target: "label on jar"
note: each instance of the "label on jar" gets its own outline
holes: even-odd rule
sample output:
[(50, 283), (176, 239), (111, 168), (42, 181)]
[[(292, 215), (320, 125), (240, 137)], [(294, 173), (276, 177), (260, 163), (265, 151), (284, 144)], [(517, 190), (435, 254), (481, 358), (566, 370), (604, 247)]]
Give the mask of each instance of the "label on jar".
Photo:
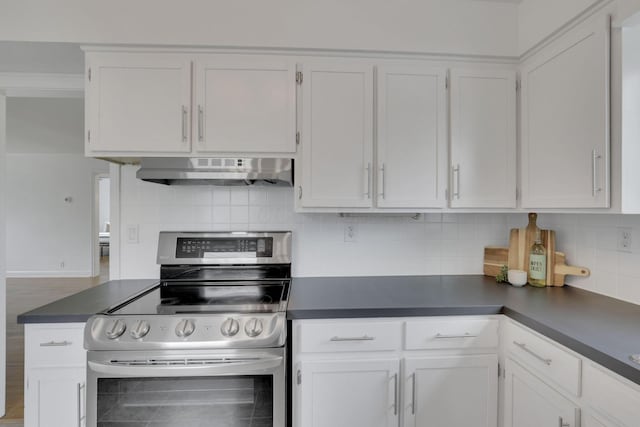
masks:
[(540, 280), (546, 280), (546, 255), (542, 255), (530, 254), (530, 275), (531, 279)]

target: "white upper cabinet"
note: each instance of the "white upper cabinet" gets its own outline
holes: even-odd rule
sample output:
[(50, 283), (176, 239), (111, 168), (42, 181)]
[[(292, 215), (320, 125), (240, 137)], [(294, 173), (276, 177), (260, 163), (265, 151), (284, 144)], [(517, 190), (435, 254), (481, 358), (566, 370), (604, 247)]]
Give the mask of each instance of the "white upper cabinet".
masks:
[(372, 171), (373, 127), (373, 66), (365, 63), (335, 60), (330, 62), (306, 63), (303, 70), (302, 97), (302, 184), (298, 190), (302, 207), (366, 208), (372, 206), (373, 186)]
[(282, 153), (294, 153), (296, 149), (295, 133), (296, 129), (296, 97), (295, 62), (288, 59), (264, 59), (260, 57), (235, 57), (224, 55), (205, 55), (195, 61), (195, 74), (194, 145), (196, 152), (231, 152), (254, 153), (259, 152)]
[(451, 151), (450, 205), (454, 208), (516, 208), (516, 76), (514, 71), (493, 69), (479, 70), (453, 69), (451, 73)]
[(593, 208), (609, 206), (609, 69), (610, 63), (609, 20), (599, 17), (572, 30), (527, 61), (521, 69), (522, 83), (522, 166), (521, 170), (522, 190), (522, 207), (527, 208)]
[(191, 63), (189, 59), (181, 55), (134, 53), (87, 53), (86, 108), (86, 152), (90, 155), (97, 153), (146, 153), (150, 154), (187, 153), (191, 150), (190, 124), (191, 104)]
[(415, 66), (378, 66), (377, 73), (377, 162), (376, 179), (377, 189), (376, 206), (383, 208), (432, 208), (444, 207), (446, 203), (445, 195), (447, 178), (447, 136), (446, 69)]

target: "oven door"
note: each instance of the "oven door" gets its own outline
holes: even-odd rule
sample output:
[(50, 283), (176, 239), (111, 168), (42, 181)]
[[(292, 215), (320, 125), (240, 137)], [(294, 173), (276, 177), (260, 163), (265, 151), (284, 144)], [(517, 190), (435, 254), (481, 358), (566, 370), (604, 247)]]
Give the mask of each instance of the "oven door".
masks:
[(87, 427), (104, 427), (113, 425), (183, 427), (193, 426), (284, 427), (286, 406), (285, 348), (269, 349), (226, 350), (216, 351), (193, 350), (189, 351), (169, 350), (140, 352), (132, 351), (88, 351), (87, 390)]

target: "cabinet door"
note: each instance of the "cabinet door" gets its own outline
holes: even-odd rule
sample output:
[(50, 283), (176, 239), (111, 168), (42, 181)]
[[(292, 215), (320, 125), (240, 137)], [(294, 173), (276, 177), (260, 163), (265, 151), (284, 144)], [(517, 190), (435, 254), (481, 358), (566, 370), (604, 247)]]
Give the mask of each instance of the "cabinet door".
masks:
[(452, 69), (451, 74), (451, 160), (450, 203), (452, 208), (512, 208), (516, 206), (516, 80), (514, 71), (506, 70), (472, 70)]
[(362, 208), (372, 206), (373, 92), (373, 69), (371, 65), (349, 62), (335, 62), (318, 64), (305, 64), (303, 72), (302, 96), (303, 100), (303, 129), (301, 138), (302, 162), (301, 206), (310, 207)]
[(197, 152), (231, 152), (294, 153), (296, 149), (295, 133), (296, 129), (296, 96), (295, 63), (287, 59), (272, 59), (237, 57), (218, 55), (204, 57), (196, 62), (195, 83), (196, 112), (194, 119), (194, 129), (197, 141), (195, 147)]
[(403, 66), (384, 66), (377, 70), (377, 206), (384, 208), (419, 208), (444, 207), (446, 202), (445, 196), (447, 176), (447, 144), (446, 69)]
[(179, 55), (147, 54), (122, 54), (88, 53), (87, 60), (91, 78), (86, 84), (87, 102), (87, 121), (86, 150), (89, 155), (102, 152), (111, 154), (116, 153), (134, 154), (139, 153), (167, 154), (172, 153), (187, 153), (191, 150), (190, 137), (191, 83), (191, 63), (187, 57)]
[(333, 361), (303, 362), (299, 364), (298, 404), (296, 408), (299, 422), (298, 427), (385, 427), (398, 426), (400, 379), (398, 373), (399, 359), (388, 359), (386, 360), (355, 360)]
[(506, 379), (505, 386), (505, 414), (504, 427), (554, 427), (558, 426), (567, 427), (578, 427), (579, 411), (576, 405), (526, 370), (511, 359), (507, 359), (505, 370)]
[(584, 424), (583, 422), (583, 427), (620, 427), (619, 425), (612, 422), (600, 416), (593, 413), (589, 413), (583, 418)]
[(85, 382), (86, 370), (82, 368), (66, 368), (53, 367), (49, 368), (36, 368), (28, 370), (26, 377), (25, 404), (25, 427), (46, 427), (77, 426), (81, 427), (85, 425)]
[(522, 207), (527, 208), (579, 208), (609, 207), (609, 24), (599, 20), (596, 24), (574, 30), (558, 42), (526, 63), (522, 69)]
[(481, 355), (479, 356), (452, 356), (433, 358), (406, 358), (404, 373), (404, 423), (405, 427), (442, 426), (453, 427), (497, 427), (498, 364), (497, 355)]

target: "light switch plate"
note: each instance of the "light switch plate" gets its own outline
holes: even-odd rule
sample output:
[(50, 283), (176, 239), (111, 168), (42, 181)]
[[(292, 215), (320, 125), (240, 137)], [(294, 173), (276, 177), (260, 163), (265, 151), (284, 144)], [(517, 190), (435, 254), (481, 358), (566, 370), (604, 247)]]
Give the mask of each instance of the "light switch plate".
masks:
[(128, 225), (127, 228), (127, 243), (132, 244), (138, 244), (139, 242), (139, 226), (140, 225), (137, 224), (133, 225)]

